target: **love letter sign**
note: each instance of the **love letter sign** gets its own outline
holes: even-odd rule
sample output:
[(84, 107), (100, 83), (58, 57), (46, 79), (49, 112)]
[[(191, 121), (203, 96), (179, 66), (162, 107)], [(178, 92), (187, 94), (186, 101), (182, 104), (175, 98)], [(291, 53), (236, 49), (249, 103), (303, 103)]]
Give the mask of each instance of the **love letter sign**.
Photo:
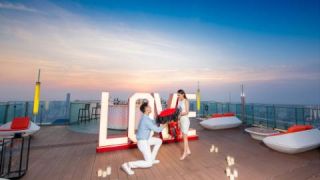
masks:
[[(155, 118), (155, 114), (159, 114), (162, 110), (160, 94), (156, 93), (136, 93), (132, 95), (129, 99), (129, 107), (128, 128), (128, 132), (127, 136), (117, 137), (113, 137), (109, 138), (107, 137), (108, 129), (108, 112), (109, 92), (102, 92), (101, 103), (100, 127), (99, 132), (99, 140), (98, 145), (95, 152), (104, 152), (132, 148), (136, 147), (136, 143), (135, 126), (136, 118), (135, 114), (136, 108), (136, 101), (140, 99), (146, 99), (152, 109), (152, 113), (150, 115), (151, 118)], [(164, 143), (174, 142), (174, 138), (168, 134), (168, 129), (169, 128), (165, 127), (162, 132), (162, 136)], [(174, 108), (176, 104), (177, 98), (177, 93), (171, 94), (168, 100), (168, 108)], [(198, 139), (198, 136), (196, 134), (196, 130), (190, 129), (188, 133), (188, 138), (191, 140)], [(187, 94), (187, 98), (190, 100), (195, 100), (197, 95), (193, 94)], [(190, 110), (188, 117), (195, 117), (197, 112), (191, 112)]]

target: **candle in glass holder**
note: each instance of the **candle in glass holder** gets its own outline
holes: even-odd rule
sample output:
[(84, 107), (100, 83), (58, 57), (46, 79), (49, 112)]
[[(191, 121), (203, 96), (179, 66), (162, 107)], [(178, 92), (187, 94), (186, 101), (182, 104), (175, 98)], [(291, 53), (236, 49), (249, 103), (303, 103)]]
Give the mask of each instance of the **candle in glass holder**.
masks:
[(107, 174), (107, 175), (111, 175), (111, 167), (109, 165), (106, 170)]
[(228, 166), (225, 171), (226, 171), (226, 175), (229, 176), (230, 176), (231, 172), (230, 168)]
[(232, 175), (229, 176), (230, 180), (234, 180), (236, 178)]
[(234, 165), (235, 163), (235, 162), (234, 158), (231, 158), (231, 164)]
[(234, 177), (238, 177), (238, 172), (235, 168), (233, 172)]
[(229, 156), (227, 156), (227, 162), (228, 166), (231, 166), (232, 164), (232, 160), (230, 159), (233, 159)]
[(104, 179), (107, 175), (107, 172), (105, 170), (102, 174), (102, 176)]
[(98, 177), (101, 177), (102, 175), (102, 170), (100, 168), (98, 171)]
[(218, 153), (219, 151), (217, 146), (215, 149), (215, 153)]

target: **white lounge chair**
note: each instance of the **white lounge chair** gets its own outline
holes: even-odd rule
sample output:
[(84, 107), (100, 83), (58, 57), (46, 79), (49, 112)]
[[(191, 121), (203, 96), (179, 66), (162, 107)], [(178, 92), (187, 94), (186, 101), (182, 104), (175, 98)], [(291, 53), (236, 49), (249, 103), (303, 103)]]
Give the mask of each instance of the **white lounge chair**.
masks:
[(246, 128), (245, 131), (250, 134), (253, 139), (262, 141), (264, 138), (270, 136), (275, 135), (280, 133), (281, 132), (271, 129), (264, 128), (258, 127), (248, 127), (250, 128)]
[(213, 117), (206, 120), (201, 121), (200, 124), (202, 126), (207, 129), (213, 130), (222, 129), (234, 128), (240, 126), (242, 122), (235, 116), (234, 115), (232, 116), (228, 113), (226, 116), (222, 115), (213, 115)]
[(298, 131), (300, 132), (285, 133), (280, 135), (270, 136), (263, 139), (263, 141), (268, 147), (277, 151), (285, 153), (292, 154), (303, 152), (314, 149), (318, 147), (320, 147), (320, 130), (318, 129), (309, 129), (311, 130)]
[(14, 118), (12, 121), (0, 126), (0, 135), (1, 137), (14, 135), (14, 134), (18, 133), (27, 134), (33, 134), (39, 130), (40, 130), (40, 126), (39, 126), (34, 123), (30, 121), (29, 117), (16, 117), (18, 118)]

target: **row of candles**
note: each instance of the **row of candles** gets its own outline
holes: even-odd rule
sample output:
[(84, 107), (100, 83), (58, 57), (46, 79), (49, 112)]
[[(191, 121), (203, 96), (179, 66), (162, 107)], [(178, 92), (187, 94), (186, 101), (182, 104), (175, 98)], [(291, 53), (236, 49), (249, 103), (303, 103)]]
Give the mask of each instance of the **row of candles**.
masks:
[(98, 172), (98, 177), (103, 177), (104, 178), (110, 175), (111, 175), (111, 168), (109, 165), (105, 170), (99, 169)]
[(211, 154), (213, 152), (218, 153), (219, 151), (218, 147), (215, 147), (213, 144), (210, 149)]
[(237, 169), (233, 169), (233, 172), (231, 172), (231, 168), (229, 168), (235, 164), (235, 160), (234, 157), (228, 156), (227, 155), (226, 159), (228, 167), (227, 167), (225, 171), (227, 176), (231, 179), (229, 180), (233, 180), (238, 177), (238, 173)]
[[(234, 169), (233, 168), (233, 172), (231, 172), (231, 168), (229, 168), (235, 164), (235, 162), (234, 157), (228, 156), (227, 155), (226, 159), (228, 166), (229, 167), (227, 167), (225, 172), (226, 172), (228, 178), (229, 176), (230, 180), (233, 180), (238, 177), (238, 170)], [(218, 153), (219, 151), (218, 147), (217, 147), (213, 144), (212, 143), (210, 150), (211, 153), (216, 152), (214, 153)]]
[[(237, 169), (233, 169), (233, 172), (232, 172), (230, 167), (234, 165), (235, 163), (235, 158), (230, 156), (227, 156), (226, 159), (227, 163), (227, 167), (225, 171), (226, 175), (231, 179), (229, 180), (233, 180), (238, 177), (238, 173)], [(212, 144), (210, 149), (210, 153), (214, 153), (212, 152), (218, 153), (219, 151), (218, 147), (216, 147), (216, 146)]]

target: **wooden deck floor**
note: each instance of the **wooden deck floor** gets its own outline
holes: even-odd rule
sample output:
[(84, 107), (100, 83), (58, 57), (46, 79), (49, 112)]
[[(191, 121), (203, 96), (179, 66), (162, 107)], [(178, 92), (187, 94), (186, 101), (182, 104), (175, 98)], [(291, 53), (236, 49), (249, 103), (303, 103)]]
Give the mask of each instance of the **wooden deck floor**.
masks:
[[(296, 155), (290, 155), (279, 153), (269, 149), (259, 142), (252, 139), (240, 129), (235, 129), (216, 131), (211, 131), (203, 130), (198, 124), (197, 120), (194, 120), (191, 126), (197, 129), (200, 140), (190, 142), (190, 146), (192, 151), (192, 155), (182, 162), (179, 159), (182, 148), (182, 143), (164, 144), (159, 151), (158, 158), (161, 162), (149, 169), (135, 169), (135, 175), (129, 177), (119, 168), (122, 163), (128, 161), (142, 159), (142, 157), (137, 149), (111, 152), (99, 154), (94, 153), (97, 141), (97, 135), (84, 134), (72, 132), (64, 126), (58, 126), (44, 127), (32, 138), (32, 146), (30, 156), (29, 171), (23, 179), (35, 180), (54, 179), (98, 179), (97, 174), (98, 169), (104, 169), (108, 166), (112, 166), (112, 174), (106, 178), (100, 179), (149, 179), (200, 180), (220, 180), (227, 179), (224, 171), (227, 166), (225, 159), (228, 154), (235, 157), (236, 164), (234, 166), (239, 172), (239, 180), (249, 180), (272, 179), (279, 180), (286, 179), (294, 180), (292, 179), (302, 180), (306, 179), (313, 180), (320, 180), (320, 151), (319, 149)], [(219, 147), (219, 153), (210, 153), (209, 148), (213, 144)]]

